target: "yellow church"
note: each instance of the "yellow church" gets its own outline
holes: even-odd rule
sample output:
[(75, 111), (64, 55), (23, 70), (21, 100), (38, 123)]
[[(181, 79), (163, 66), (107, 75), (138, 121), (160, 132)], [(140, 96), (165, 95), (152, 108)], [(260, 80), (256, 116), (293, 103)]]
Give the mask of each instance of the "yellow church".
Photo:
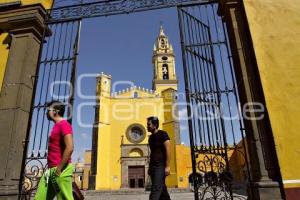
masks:
[(176, 145), (180, 145), (180, 140), (179, 123), (177, 117), (178, 110), (176, 109), (177, 96), (176, 96), (178, 83), (175, 70), (175, 57), (172, 46), (164, 32), (162, 26), (154, 46), (152, 61), (154, 74), (151, 90), (135, 86), (126, 89), (115, 93), (111, 93), (112, 83), (112, 76), (101, 73), (97, 78), (97, 86), (98, 108), (96, 108), (96, 115), (98, 126), (96, 133), (93, 137), (93, 154), (94, 158), (92, 162), (96, 173), (94, 178), (95, 190), (106, 189), (135, 188), (141, 188), (145, 187), (149, 162), (149, 157), (148, 138), (149, 134), (146, 130), (146, 119), (150, 116), (157, 116), (160, 121), (160, 129), (167, 131), (171, 140), (172, 153), (171, 158), (171, 174), (167, 180), (168, 187), (178, 187), (178, 172), (176, 162)]
[[(154, 45), (152, 61), (154, 74), (152, 84), (152, 90), (147, 89), (135, 86), (113, 93), (111, 92), (112, 84), (112, 76), (102, 73), (97, 78), (97, 86), (96, 90), (97, 98), (97, 105), (95, 111), (95, 121), (93, 133), (92, 145), (91, 157), (91, 175), (89, 178), (89, 189), (102, 190), (117, 190), (123, 188), (142, 188), (146, 187), (148, 176), (149, 157), (150, 151), (148, 145), (148, 138), (151, 134), (146, 131), (146, 119), (150, 116), (157, 116), (160, 121), (159, 128), (168, 132), (171, 144), (171, 172), (166, 181), (167, 187), (178, 188), (188, 188), (189, 184), (189, 177), (192, 173), (192, 168), (190, 148), (181, 143), (177, 104), (177, 91), (178, 81), (176, 77), (175, 62), (175, 57), (172, 46), (164, 32), (163, 27), (160, 27), (159, 35)], [(245, 179), (243, 169), (245, 163), (235, 154), (235, 150), (229, 148), (228, 154), (230, 165), (234, 169), (233, 173), (236, 180), (241, 184)], [(203, 160), (205, 156), (215, 156), (213, 155), (201, 155), (195, 160)], [(197, 172), (203, 176), (205, 172), (200, 171), (197, 168)]]

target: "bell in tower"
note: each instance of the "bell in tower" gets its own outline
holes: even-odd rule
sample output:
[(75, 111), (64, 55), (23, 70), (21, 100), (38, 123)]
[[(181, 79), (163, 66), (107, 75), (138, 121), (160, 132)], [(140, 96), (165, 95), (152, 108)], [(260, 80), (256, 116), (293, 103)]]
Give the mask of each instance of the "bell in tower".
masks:
[(163, 76), (163, 80), (165, 80), (169, 79), (169, 75), (168, 66), (167, 64), (163, 64), (162, 69)]

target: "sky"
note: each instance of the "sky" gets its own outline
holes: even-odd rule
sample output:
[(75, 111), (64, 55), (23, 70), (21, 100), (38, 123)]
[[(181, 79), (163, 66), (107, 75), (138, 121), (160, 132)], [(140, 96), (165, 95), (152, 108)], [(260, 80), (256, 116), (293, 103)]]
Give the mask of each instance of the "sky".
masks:
[[(177, 12), (176, 8), (170, 8), (158, 10), (122, 15), (85, 19), (82, 22), (79, 55), (77, 65), (77, 77), (84, 74), (98, 74), (102, 72), (112, 75), (112, 82), (119, 81), (131, 81), (137, 86), (152, 89), (151, 86), (153, 75), (153, 66), (151, 62), (154, 43), (159, 33), (159, 28), (162, 23), (165, 34), (169, 37), (169, 41), (173, 46), (176, 58), (176, 71), (179, 82), (178, 93), (184, 93), (184, 84), (180, 43), (179, 29), (178, 25)], [(75, 150), (73, 156), (73, 161), (83, 157), (83, 151), (91, 149), (92, 131), (91, 127), (85, 127), (79, 126), (78, 121), (80, 121), (88, 126), (93, 124), (94, 120), (94, 108), (95, 98), (83, 99), (78, 96), (78, 90), (85, 95), (95, 95), (96, 82), (94, 77), (86, 78), (81, 79), (83, 84), (76, 85), (75, 98), (75, 111), (73, 121), (73, 127), (75, 131)], [(189, 140), (186, 122), (181, 121), (181, 137), (183, 143), (189, 144)], [(184, 107), (179, 107), (179, 116), (187, 115)], [(120, 85), (117, 90), (128, 87), (128, 85)], [(185, 101), (183, 95), (179, 95), (179, 101)], [(79, 110), (78, 106), (83, 103), (86, 105)]]
[[(91, 150), (92, 138), (92, 126), (94, 122), (95, 110), (96, 75), (102, 72), (112, 76), (112, 85), (118, 81), (130, 81), (135, 85), (143, 88), (152, 89), (153, 69), (152, 61), (153, 47), (162, 24), (165, 33), (173, 47), (175, 55), (176, 74), (179, 82), (178, 89), (179, 103), (185, 103), (184, 83), (182, 58), (177, 11), (176, 7), (128, 14), (82, 19), (80, 35), (79, 52), (76, 69), (75, 93), (74, 110), (72, 124), (74, 131), (75, 148), (72, 158), (76, 163), (79, 158), (83, 161), (84, 150)], [(69, 80), (71, 61), (55, 61), (63, 60), (72, 54), (72, 45), (70, 41), (74, 41), (73, 26), (59, 24), (52, 26), (52, 36), (47, 38), (43, 50), (40, 68), (35, 105), (39, 106), (54, 98), (53, 94), (62, 94), (67, 90), (62, 80)], [(232, 92), (226, 93), (234, 86), (230, 73), (230, 57), (226, 49), (222, 26), (216, 26), (216, 23), (223, 24), (220, 18), (215, 21), (214, 12), (203, 6), (199, 9), (191, 9), (192, 14), (198, 18), (194, 22), (203, 25), (202, 21), (209, 26), (212, 39), (208, 40), (203, 37), (203, 29), (199, 30), (200, 37), (192, 34), (191, 38), (198, 39), (192, 43), (202, 44), (192, 48), (200, 50), (200, 57), (210, 56), (214, 58), (214, 64), (210, 65), (203, 64), (206, 58), (201, 58), (196, 67), (189, 62), (189, 57), (187, 56), (188, 68), (202, 70), (215, 68), (219, 82), (219, 90), (223, 90), (221, 97), (221, 104), (230, 101), (230, 109), (222, 109), (222, 116), (230, 116), (231, 111), (235, 117), (238, 111)], [(36, 108), (33, 115), (32, 130), (28, 154), (45, 151), (48, 137), (52, 124), (45, 117), (45, 110)], [(186, 105), (179, 105), (181, 142), (190, 145), (187, 121)], [(224, 123), (227, 141), (231, 144), (241, 138), (234, 138), (235, 133), (240, 132), (239, 120), (231, 118)], [(216, 129), (207, 130), (208, 125), (200, 127), (199, 123), (194, 125), (196, 141), (200, 145), (198, 135), (214, 135)], [(195, 85), (200, 80), (209, 82), (206, 76), (201, 73), (201, 77), (191, 81)], [(113, 92), (128, 88), (129, 84), (121, 84)], [(215, 89), (206, 87), (205, 91), (211, 91), (215, 93)], [(214, 43), (213, 48), (206, 44)], [(51, 85), (55, 80), (58, 85)], [(204, 114), (210, 110), (205, 108)], [(198, 109), (198, 105), (192, 107)], [(53, 88), (52, 94), (50, 88)], [(209, 53), (209, 49), (213, 51)]]

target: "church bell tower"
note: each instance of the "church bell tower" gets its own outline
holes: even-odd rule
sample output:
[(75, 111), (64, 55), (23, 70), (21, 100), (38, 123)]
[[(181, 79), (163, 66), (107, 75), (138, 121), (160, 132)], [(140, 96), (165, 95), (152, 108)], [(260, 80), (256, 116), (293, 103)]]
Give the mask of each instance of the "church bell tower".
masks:
[(168, 38), (165, 34), (162, 25), (160, 28), (159, 36), (158, 36), (154, 45), (152, 61), (154, 69), (154, 75), (152, 85), (152, 89), (160, 93), (164, 90), (170, 88), (177, 90), (177, 87), (178, 81), (176, 77), (175, 68), (175, 57), (172, 46), (169, 42)]

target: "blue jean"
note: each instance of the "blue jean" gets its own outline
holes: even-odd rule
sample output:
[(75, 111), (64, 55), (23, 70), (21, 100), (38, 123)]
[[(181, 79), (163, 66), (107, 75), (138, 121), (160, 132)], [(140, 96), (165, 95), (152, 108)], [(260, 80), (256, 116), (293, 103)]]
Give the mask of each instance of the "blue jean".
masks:
[(165, 177), (166, 179), (165, 172), (165, 166), (151, 166), (149, 170), (149, 174), (151, 178), (152, 185), (151, 186), (151, 192), (149, 198), (149, 200), (170, 200), (170, 198), (165, 182)]

